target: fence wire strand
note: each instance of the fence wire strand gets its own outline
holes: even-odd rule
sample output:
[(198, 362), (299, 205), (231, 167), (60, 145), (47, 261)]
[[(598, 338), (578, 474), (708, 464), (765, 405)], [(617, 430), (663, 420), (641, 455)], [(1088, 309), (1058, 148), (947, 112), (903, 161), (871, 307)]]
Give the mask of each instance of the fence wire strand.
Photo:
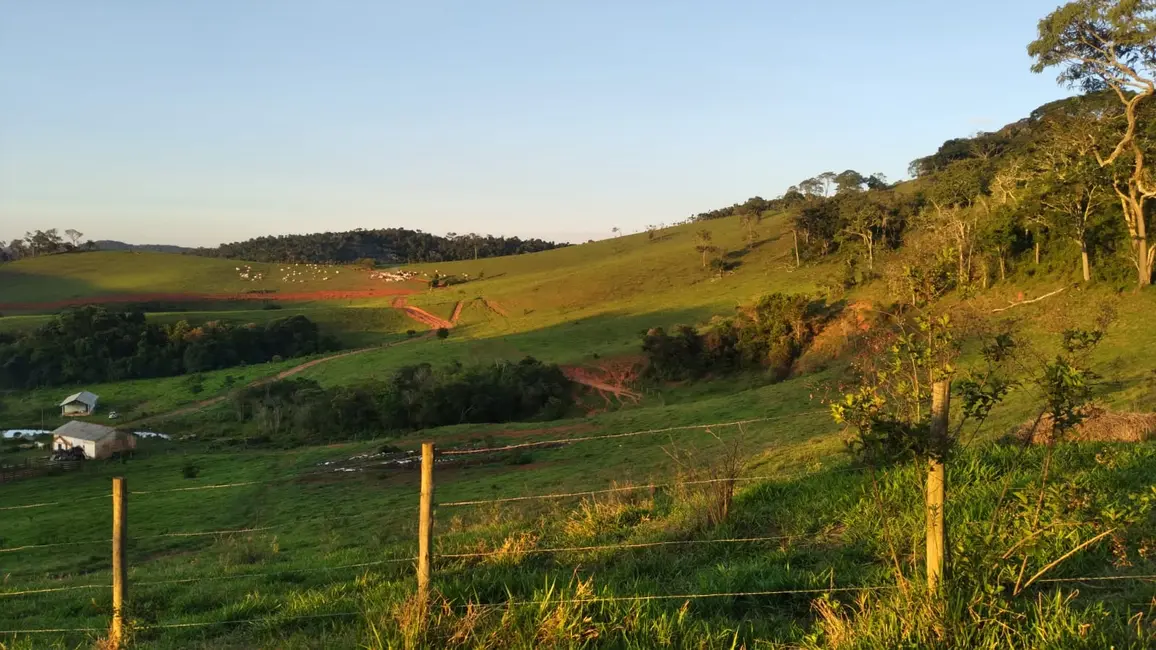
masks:
[(324, 572), (356, 568), (360, 568), (390, 564), (413, 562), (418, 559), (415, 557), (407, 557), (328, 567), (322, 567), (295, 569), (289, 568), (272, 571), (217, 576), (151, 581), (139, 581), (133, 580), (131, 584), (144, 586), (176, 584), (214, 580), (227, 580), (278, 575), (289, 573), (309, 573)]
[(1095, 576), (1071, 578), (1049, 578), (1036, 580), (1037, 583), (1056, 583), (1079, 582), (1113, 581), (1124, 580), (1156, 580), (1156, 574), (1148, 575), (1127, 575), (1105, 576)]
[[(357, 612), (336, 612), (326, 614), (300, 615), (284, 617), (274, 616), (248, 619), (179, 623), (156, 624), (140, 626), (136, 629), (146, 630), (151, 629), (171, 629), (201, 627), (236, 624), (286, 622), (284, 621), (358, 616), (362, 615)], [(105, 628), (29, 628), (31, 629), (0, 630), (0, 634), (64, 633), (69, 632), (105, 632)]]
[(92, 589), (111, 589), (111, 584), (91, 584), (87, 585), (82, 585), (62, 587), (35, 589), (4, 592), (0, 592), (0, 597), (7, 597), (34, 594), (58, 592), (75, 590)]
[[(525, 501), (533, 500), (558, 499), (591, 496), (613, 493), (675, 487), (682, 485), (697, 485), (734, 482), (749, 482), (781, 480), (806, 476), (806, 473), (788, 475), (743, 477), (693, 480), (674, 483), (651, 483), (594, 490), (565, 493), (556, 493), (492, 499), (459, 501), (436, 503), (436, 507), (460, 507)], [(838, 472), (859, 471), (858, 467), (828, 469), (832, 472)]]
[(111, 499), (111, 493), (87, 497), (81, 497), (64, 501), (44, 502), (12, 506), (4, 506), (0, 507), (0, 511), (7, 511), (38, 508), (49, 507), (99, 499)]
[[(234, 534), (272, 530), (280, 526), (267, 526), (239, 529), (196, 532), (178, 532), (130, 537), (132, 541), (149, 539), (195, 537)], [(56, 547), (110, 543), (114, 540), (106, 538), (80, 541), (25, 545), (8, 548), (0, 548), (0, 553), (6, 553)]]
[(484, 557), (507, 554), (511, 555), (528, 554), (540, 554), (594, 551), (616, 549), (633, 549), (665, 546), (728, 543), (753, 543), (773, 541), (780, 541), (810, 537), (798, 535), (698, 540), (676, 540), (584, 546), (543, 548), (510, 551), (505, 550), (465, 553), (435, 553), (433, 558), (448, 558), (457, 559), (461, 558)]
[(621, 438), (683, 430), (705, 429), (738, 426), (749, 424), (826, 413), (822, 411), (812, 411), (779, 416), (775, 416), (719, 423), (696, 425), (686, 425), (614, 434), (587, 436), (529, 442), (495, 447), (461, 450), (448, 450), (437, 453), (442, 456), (454, 456), (490, 453), (542, 446), (568, 444), (590, 441)]

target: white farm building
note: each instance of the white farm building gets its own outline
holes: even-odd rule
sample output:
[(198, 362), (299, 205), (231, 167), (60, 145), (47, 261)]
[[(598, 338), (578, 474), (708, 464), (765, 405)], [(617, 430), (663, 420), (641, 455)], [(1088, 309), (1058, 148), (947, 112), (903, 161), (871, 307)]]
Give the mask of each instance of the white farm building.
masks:
[(98, 396), (88, 391), (82, 391), (65, 398), (60, 404), (62, 416), (84, 416), (93, 414), (96, 409), (98, 401)]
[(136, 438), (130, 433), (121, 431), (102, 425), (75, 420), (63, 425), (54, 431), (52, 446), (54, 450), (67, 450), (77, 447), (82, 448), (87, 459), (107, 458), (116, 452), (133, 449), (136, 445)]

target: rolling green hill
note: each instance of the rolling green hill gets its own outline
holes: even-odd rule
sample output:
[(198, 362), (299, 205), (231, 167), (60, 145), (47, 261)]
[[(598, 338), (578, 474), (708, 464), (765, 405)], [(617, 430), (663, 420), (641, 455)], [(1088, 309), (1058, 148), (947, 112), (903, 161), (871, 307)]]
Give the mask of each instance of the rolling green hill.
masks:
[[(173, 294), (172, 299), (177, 300), (180, 294), (242, 294), (255, 291), (297, 292), (366, 290), (378, 286), (370, 284), (366, 272), (356, 272), (348, 267), (322, 267), (316, 271), (301, 265), (293, 283), (284, 279), (291, 264), (253, 263), (193, 256), (139, 251), (110, 251), (52, 255), (25, 259), (0, 265), (0, 305), (8, 303), (48, 303), (59, 301), (141, 296), (141, 300), (158, 298), (158, 294)], [(243, 278), (241, 274), (246, 267), (251, 268), (250, 278), (262, 275), (261, 280)]]

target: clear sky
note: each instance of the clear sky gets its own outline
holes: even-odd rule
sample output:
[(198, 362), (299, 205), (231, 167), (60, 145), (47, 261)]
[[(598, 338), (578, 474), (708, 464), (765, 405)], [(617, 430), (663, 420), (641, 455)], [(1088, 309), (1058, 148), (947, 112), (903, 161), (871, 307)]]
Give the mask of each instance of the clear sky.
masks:
[(4, 3), (0, 26), (0, 238), (9, 239), (35, 228), (77, 228), (93, 239), (200, 245), (270, 234), (398, 226), (425, 230), (527, 235), (575, 241), (606, 236), (615, 225), (628, 232), (761, 195), (769, 198), (816, 172), (849, 168), (903, 179), (909, 160), (932, 152), (943, 140), (1001, 126), (1066, 93), (1050, 74), (1032, 75), (1026, 49), (1038, 22), (1058, 0), (702, 1), (657, 0), (265, 1), (38, 0)]

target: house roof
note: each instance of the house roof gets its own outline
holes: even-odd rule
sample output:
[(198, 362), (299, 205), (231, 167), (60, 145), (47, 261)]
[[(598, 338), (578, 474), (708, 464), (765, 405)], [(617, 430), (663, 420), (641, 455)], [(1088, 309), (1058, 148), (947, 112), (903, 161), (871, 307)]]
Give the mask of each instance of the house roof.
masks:
[(58, 406), (64, 406), (71, 403), (80, 402), (92, 408), (96, 406), (98, 400), (98, 396), (88, 391), (82, 391), (68, 397), (61, 402)]
[(102, 425), (77, 420), (73, 420), (65, 424), (53, 431), (53, 436), (63, 436), (69, 438), (88, 441), (101, 441), (111, 436), (115, 436), (118, 432), (116, 429)]

